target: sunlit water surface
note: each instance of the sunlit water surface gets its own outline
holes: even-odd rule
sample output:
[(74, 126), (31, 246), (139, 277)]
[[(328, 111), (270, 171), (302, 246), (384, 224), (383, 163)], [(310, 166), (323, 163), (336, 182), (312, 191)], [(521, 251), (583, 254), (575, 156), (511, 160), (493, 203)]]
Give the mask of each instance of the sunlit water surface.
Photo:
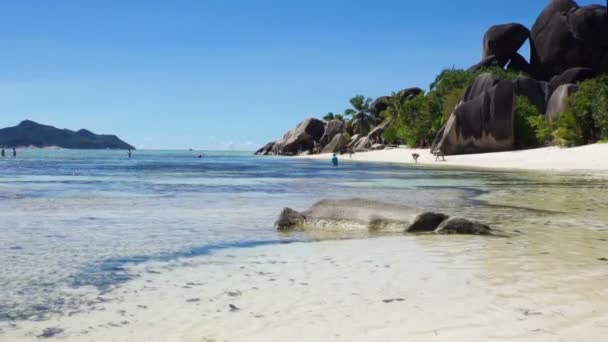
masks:
[[(119, 151), (68, 151), (24, 150), (15, 158), (0, 159), (0, 324), (12, 324), (21, 320), (43, 320), (54, 314), (64, 314), (80, 310), (88, 301), (139, 275), (128, 272), (127, 266), (206, 255), (226, 248), (253, 248), (262, 245), (333, 238), (368, 238), (368, 234), (357, 235), (279, 234), (272, 227), (281, 208), (287, 206), (302, 210), (321, 198), (361, 197), (438, 210), (482, 220), (515, 235), (511, 242), (492, 243), (487, 267), (504, 269), (504, 277), (523, 266), (528, 255), (547, 255), (546, 263), (575, 270), (602, 257), (608, 246), (608, 180), (592, 175), (579, 175), (418, 168), (385, 164), (343, 163), (336, 169), (327, 162), (284, 158), (254, 157), (247, 153), (206, 152), (203, 158), (196, 158), (199, 152), (159, 151), (137, 151), (131, 160)], [(462, 239), (454, 239), (449, 252), (457, 253), (468, 246)], [(504, 279), (493, 275), (491, 282)], [(426, 245), (428, 240), (422, 237), (419, 242)]]

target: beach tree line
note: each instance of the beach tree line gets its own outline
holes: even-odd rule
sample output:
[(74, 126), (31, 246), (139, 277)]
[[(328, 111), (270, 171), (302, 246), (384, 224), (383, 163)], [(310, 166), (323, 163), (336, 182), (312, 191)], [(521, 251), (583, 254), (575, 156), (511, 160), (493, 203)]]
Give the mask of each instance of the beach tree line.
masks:
[[(430, 85), (428, 91), (413, 97), (394, 92), (387, 104), (387, 109), (380, 113), (375, 113), (371, 107), (372, 99), (359, 94), (349, 100), (351, 106), (341, 114), (328, 113), (323, 119), (328, 120), (340, 120), (345, 122), (347, 136), (355, 134), (365, 135), (378, 124), (385, 122), (384, 139), (390, 144), (403, 144), (413, 147), (429, 148), (442, 126), (463, 98), (468, 87), (474, 79), (483, 73), (491, 73), (503, 80), (511, 80), (526, 74), (497, 68), (484, 68), (474, 72), (451, 68), (443, 70)], [(578, 83), (578, 90), (568, 99), (566, 110), (554, 121), (547, 121), (544, 115), (524, 96), (516, 96), (514, 106), (516, 147), (523, 148), (545, 146), (549, 145), (574, 146), (608, 140), (608, 74)]]

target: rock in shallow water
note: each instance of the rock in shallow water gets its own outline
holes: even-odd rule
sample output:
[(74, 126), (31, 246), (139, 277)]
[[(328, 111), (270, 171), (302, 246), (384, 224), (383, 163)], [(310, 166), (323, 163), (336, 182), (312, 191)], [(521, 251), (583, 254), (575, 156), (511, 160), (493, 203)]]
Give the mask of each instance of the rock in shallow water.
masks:
[(349, 231), (355, 229), (373, 231), (387, 231), (411, 233), (460, 234), (477, 235), (493, 235), (493, 230), (485, 224), (463, 218), (451, 218), (446, 214), (434, 212), (422, 212), (418, 209), (384, 202), (355, 198), (342, 200), (323, 200), (316, 203), (309, 209), (302, 213), (289, 208), (284, 208), (275, 224), (276, 229), (284, 231), (298, 228), (340, 230)]
[(306, 218), (304, 215), (290, 208), (285, 207), (282, 211), (279, 217), (275, 223), (275, 227), (279, 230), (291, 229), (299, 225), (303, 224)]
[(429, 212), (425, 212), (420, 214), (415, 217), (413, 223), (405, 231), (409, 233), (428, 232), (432, 232), (444, 221), (450, 217), (442, 213)]
[(456, 234), (479, 235), (491, 235), (492, 233), (490, 227), (482, 223), (458, 217), (453, 217), (444, 221), (439, 225), (435, 231), (435, 233), (440, 234)]

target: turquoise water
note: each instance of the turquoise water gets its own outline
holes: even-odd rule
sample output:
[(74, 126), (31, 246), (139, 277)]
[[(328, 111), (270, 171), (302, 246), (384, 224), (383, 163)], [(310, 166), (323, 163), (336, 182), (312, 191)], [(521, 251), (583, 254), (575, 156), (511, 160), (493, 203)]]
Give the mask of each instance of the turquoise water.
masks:
[[(124, 151), (22, 150), (17, 159), (7, 158), (0, 161), (0, 265), (3, 271), (0, 275), (0, 321), (43, 320), (55, 313), (64, 314), (81, 308), (94, 295), (111, 291), (116, 285), (138, 276), (124, 268), (131, 264), (152, 261), (170, 261), (212, 253), (218, 249), (251, 248), (262, 245), (316, 240), (320, 238), (302, 233), (278, 234), (273, 228), (273, 221), (284, 206), (302, 209), (323, 198), (362, 197), (426, 208), (483, 219), (496, 225), (509, 228), (510, 223), (521, 219), (555, 217), (563, 208), (548, 208), (521, 201), (506, 201), (526, 194), (577, 188), (584, 193), (602, 192), (607, 188), (604, 180), (536, 174), (430, 169), (384, 164), (343, 163), (337, 168), (324, 161), (252, 156), (248, 153), (226, 152), (204, 152), (204, 158), (196, 158), (199, 152), (177, 151), (136, 151), (132, 159), (128, 159)], [(501, 194), (504, 204), (486, 202), (493, 194)], [(606, 228), (598, 217), (594, 222), (592, 213), (585, 216), (601, 230)], [(599, 201), (601, 211), (607, 201)]]

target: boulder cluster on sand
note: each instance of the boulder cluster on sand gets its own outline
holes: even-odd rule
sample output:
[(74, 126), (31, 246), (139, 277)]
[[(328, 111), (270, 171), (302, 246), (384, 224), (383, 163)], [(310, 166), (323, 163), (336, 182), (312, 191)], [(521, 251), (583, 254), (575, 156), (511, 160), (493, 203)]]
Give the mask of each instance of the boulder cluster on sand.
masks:
[[(473, 81), (466, 93), (434, 140), (432, 151), (442, 151), (445, 155), (513, 150), (515, 146), (514, 114), (514, 97), (525, 96), (544, 115), (547, 121), (554, 121), (565, 108), (567, 99), (577, 90), (576, 83), (608, 72), (608, 18), (607, 7), (598, 5), (580, 6), (572, 0), (552, 0), (544, 9), (530, 30), (521, 24), (513, 23), (493, 26), (486, 33), (483, 40), (482, 61), (468, 70), (477, 71), (484, 67), (494, 66), (531, 75), (510, 80), (501, 80), (490, 74), (482, 74)], [(529, 39), (531, 52), (529, 64), (517, 51)]]
[[(496, 67), (521, 74), (518, 78), (506, 80), (489, 73), (481, 73), (472, 82), (431, 144), (431, 152), (441, 152), (446, 155), (514, 150), (517, 146), (515, 127), (515, 99), (519, 96), (525, 96), (548, 121), (554, 121), (565, 108), (568, 99), (577, 89), (576, 83), (589, 79), (608, 72), (608, 14), (606, 6), (598, 5), (580, 6), (572, 0), (551, 0), (535, 21), (531, 29), (520, 23), (507, 23), (490, 27), (483, 36), (481, 61), (467, 70), (478, 73), (489, 67)], [(348, 150), (354, 152), (386, 148), (383, 135), (387, 122), (379, 124), (366, 136), (352, 135), (349, 142), (344, 135), (346, 127), (338, 122), (307, 119), (279, 140), (268, 144), (255, 153), (265, 155), (292, 155), (318, 153), (334, 153)], [(391, 96), (381, 96), (371, 103), (370, 109), (377, 114), (387, 109), (391, 102)], [(409, 88), (392, 95), (404, 98), (414, 97), (424, 92), (418, 88)], [(527, 60), (518, 51), (528, 40), (530, 47), (530, 55)]]
[(299, 212), (290, 208), (284, 208), (275, 223), (277, 229), (283, 231), (321, 227), (327, 229), (352, 229), (352, 227), (361, 227), (370, 231), (380, 231), (390, 229), (408, 233), (462, 234), (473, 235), (498, 235), (497, 231), (480, 222), (459, 217), (451, 217), (443, 213), (428, 211), (421, 211), (416, 208), (370, 200), (355, 198), (339, 200), (323, 200), (316, 203), (309, 209), (303, 212)]

